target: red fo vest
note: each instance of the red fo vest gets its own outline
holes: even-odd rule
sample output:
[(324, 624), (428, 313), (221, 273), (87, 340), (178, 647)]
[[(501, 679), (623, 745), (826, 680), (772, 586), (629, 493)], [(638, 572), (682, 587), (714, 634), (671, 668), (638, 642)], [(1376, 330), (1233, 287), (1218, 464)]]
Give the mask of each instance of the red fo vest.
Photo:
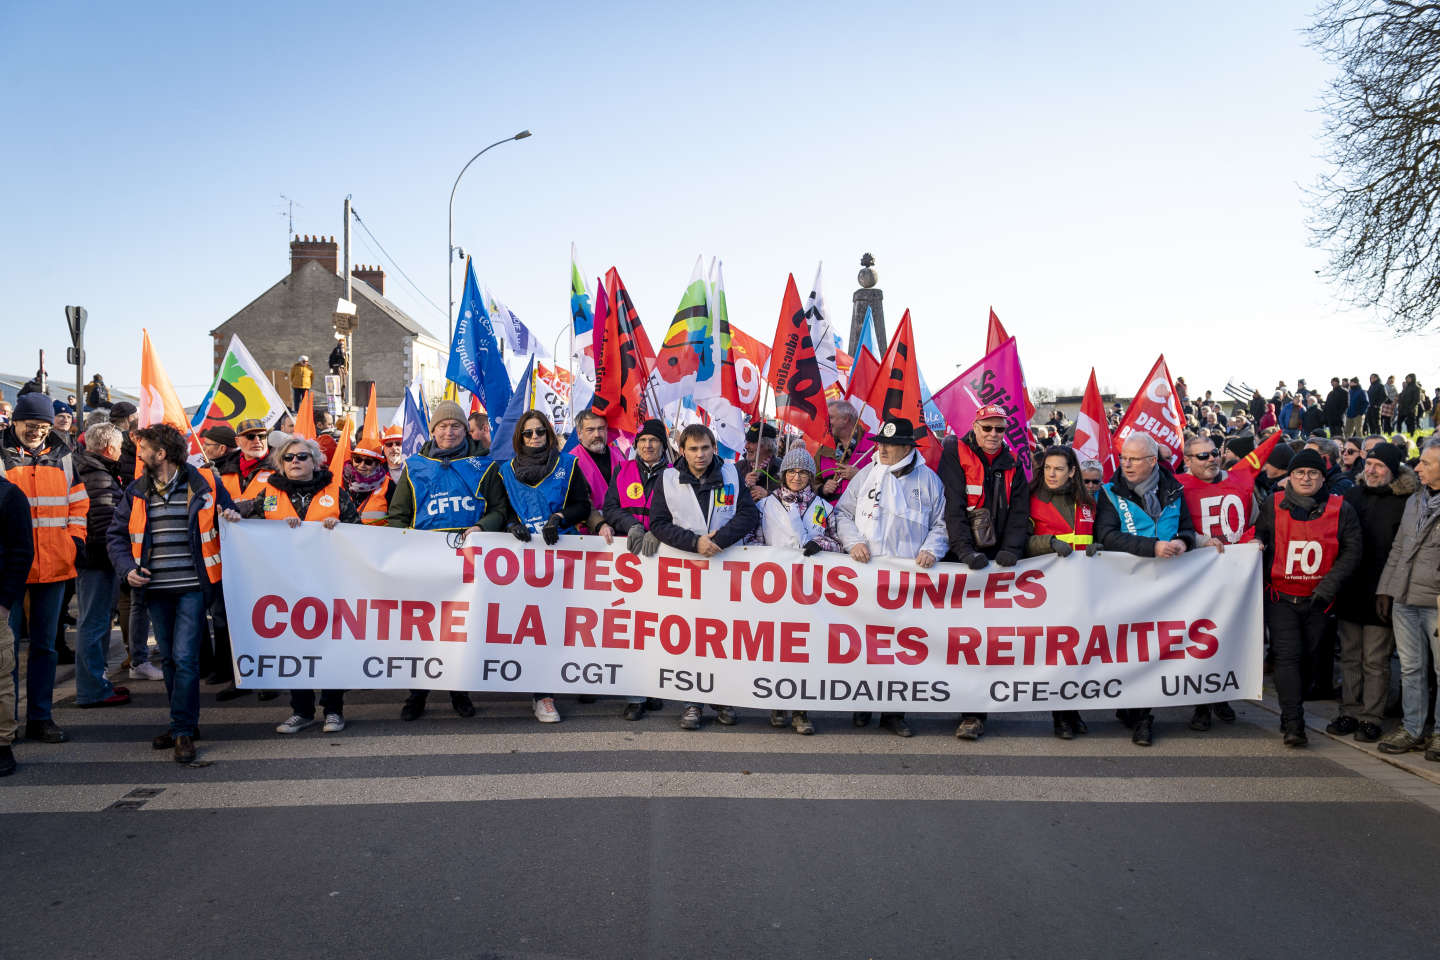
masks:
[(620, 505), (636, 519), (645, 530), (649, 530), (650, 520), (649, 510), (655, 486), (659, 481), (658, 473), (648, 493), (642, 481), (638, 461), (631, 460), (623, 463), (615, 475), (614, 483)]
[(1051, 502), (1042, 500), (1038, 497), (1032, 497), (1030, 505), (1030, 515), (1034, 534), (1052, 536), (1074, 545), (1087, 545), (1093, 542), (1094, 508), (1077, 504), (1075, 522), (1073, 526), (1066, 520), (1063, 514)]
[(1287, 509), (1280, 507), (1282, 496), (1276, 495), (1272, 500), (1275, 517), (1274, 556), (1270, 573), (1270, 585), (1280, 593), (1300, 597), (1310, 596), (1319, 582), (1330, 570), (1338, 554), (1338, 525), (1343, 498), (1336, 495), (1329, 496), (1324, 512), (1318, 519), (1307, 521), (1296, 521)]
[[(984, 491), (984, 480), (987, 468), (982, 458), (971, 449), (962, 438), (956, 444), (957, 455), (965, 476), (968, 509), (974, 509), (983, 505)], [(1012, 467), (1004, 472), (1004, 495), (1008, 501), (1016, 468)]]
[(1185, 492), (1184, 499), (1191, 515), (1193, 525), (1199, 536), (1216, 538), (1227, 544), (1250, 542), (1254, 537), (1254, 526), (1247, 526), (1254, 494), (1254, 474), (1247, 472), (1230, 471), (1222, 480), (1207, 483), (1188, 473), (1176, 475)]

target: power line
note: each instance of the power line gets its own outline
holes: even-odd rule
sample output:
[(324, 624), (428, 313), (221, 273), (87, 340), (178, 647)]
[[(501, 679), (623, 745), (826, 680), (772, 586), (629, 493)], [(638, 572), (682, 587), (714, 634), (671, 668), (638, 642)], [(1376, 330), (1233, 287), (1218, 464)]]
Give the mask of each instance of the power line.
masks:
[(357, 210), (352, 205), (351, 213), (357, 223), (376, 245), (380, 252), (391, 265), (414, 290), (423, 299), (442, 316), (446, 317), (448, 322), (448, 313), (427, 296), (399, 265), (364, 223)]

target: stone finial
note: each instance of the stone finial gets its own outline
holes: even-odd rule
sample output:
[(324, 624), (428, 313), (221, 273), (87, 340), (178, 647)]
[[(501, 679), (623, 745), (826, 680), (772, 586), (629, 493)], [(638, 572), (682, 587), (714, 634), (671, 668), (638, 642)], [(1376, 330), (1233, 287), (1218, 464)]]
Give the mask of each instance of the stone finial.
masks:
[(878, 274), (873, 268), (876, 259), (868, 252), (861, 256), (861, 268), (857, 277), (860, 287), (868, 289), (875, 287), (878, 281)]

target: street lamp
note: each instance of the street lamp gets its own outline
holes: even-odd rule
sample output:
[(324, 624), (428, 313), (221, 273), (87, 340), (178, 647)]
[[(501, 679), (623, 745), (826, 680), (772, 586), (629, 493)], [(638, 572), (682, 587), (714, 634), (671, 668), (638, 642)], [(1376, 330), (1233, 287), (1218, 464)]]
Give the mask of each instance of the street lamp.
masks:
[(482, 155), (500, 144), (514, 140), (521, 140), (532, 136), (527, 128), (514, 135), (491, 144), (474, 155), (462, 168), (456, 178), (450, 195), (449, 206), (449, 224), (447, 248), (447, 280), (449, 295), (447, 315), (447, 334), (446, 347), (448, 351), (453, 340), (453, 323), (455, 302), (453, 296), (453, 264), (456, 248), (453, 242), (453, 210), (455, 193), (461, 179), (468, 168)]

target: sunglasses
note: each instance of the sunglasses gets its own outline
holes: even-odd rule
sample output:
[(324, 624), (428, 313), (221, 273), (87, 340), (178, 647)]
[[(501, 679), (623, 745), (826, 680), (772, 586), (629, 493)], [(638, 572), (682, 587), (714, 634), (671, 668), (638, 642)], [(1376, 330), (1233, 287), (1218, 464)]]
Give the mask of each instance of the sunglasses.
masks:
[(352, 456), (352, 463), (357, 467), (367, 467), (377, 465), (382, 461), (367, 457)]
[(547, 432), (543, 429), (539, 428), (534, 428), (530, 429), (526, 429), (522, 431), (522, 436), (526, 438), (542, 438), (547, 436)]
[(976, 429), (983, 433), (1004, 433), (1007, 428), (1003, 425), (995, 426), (977, 425)]
[(1219, 456), (1219, 453), (1213, 452), (1204, 452), (1187, 455), (1194, 459), (1204, 462)]
[(1081, 482), (1087, 487), (1091, 486), (1098, 487), (1102, 485), (1102, 481), (1098, 480), (1085, 479)]
[(310, 459), (310, 453), (295, 453), (293, 454), (286, 454), (281, 458), (286, 462), (304, 462)]

